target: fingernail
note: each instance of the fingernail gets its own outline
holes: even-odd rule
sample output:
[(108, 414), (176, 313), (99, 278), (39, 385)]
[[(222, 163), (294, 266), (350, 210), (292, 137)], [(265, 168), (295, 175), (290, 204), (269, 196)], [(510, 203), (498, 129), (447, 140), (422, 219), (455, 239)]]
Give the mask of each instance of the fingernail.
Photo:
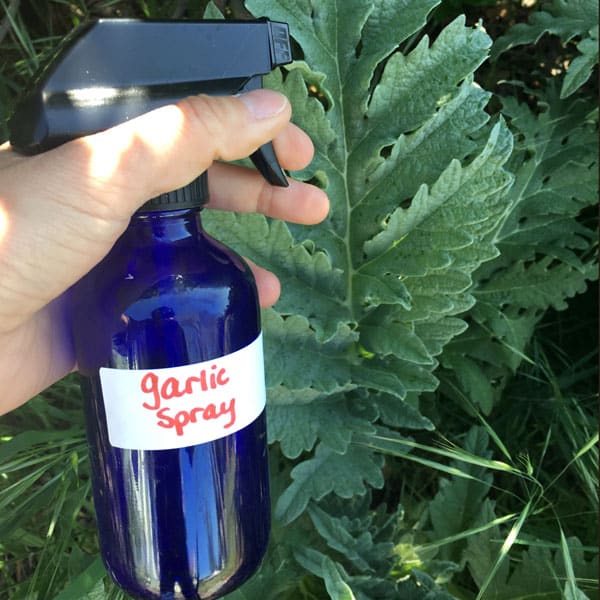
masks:
[(288, 103), (287, 99), (283, 94), (270, 90), (256, 90), (239, 95), (240, 100), (245, 104), (253, 118), (259, 120), (275, 116), (283, 111)]

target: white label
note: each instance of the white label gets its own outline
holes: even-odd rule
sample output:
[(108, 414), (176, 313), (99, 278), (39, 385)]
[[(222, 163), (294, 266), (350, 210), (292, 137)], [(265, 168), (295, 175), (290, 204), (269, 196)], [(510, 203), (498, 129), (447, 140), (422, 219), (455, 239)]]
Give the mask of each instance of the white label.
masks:
[(238, 351), (216, 359), (190, 365), (160, 369), (132, 370), (100, 368), (100, 377), (107, 419), (109, 439), (113, 446), (126, 449), (149, 450), (173, 449), (209, 442), (237, 432), (254, 421), (264, 409), (266, 400), (262, 341), (262, 333), (252, 343)]

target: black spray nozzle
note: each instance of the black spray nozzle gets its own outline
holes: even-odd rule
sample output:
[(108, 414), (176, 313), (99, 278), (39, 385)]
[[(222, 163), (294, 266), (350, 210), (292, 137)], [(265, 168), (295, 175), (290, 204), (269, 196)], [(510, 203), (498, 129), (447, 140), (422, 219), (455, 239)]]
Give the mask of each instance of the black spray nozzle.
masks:
[[(10, 140), (14, 149), (25, 154), (36, 154), (50, 149), (70, 140), (106, 129), (152, 110), (194, 94), (232, 95), (262, 87), (262, 77), (276, 67), (291, 62), (291, 51), (287, 24), (264, 19), (253, 21), (152, 21), (124, 19), (101, 19), (77, 28), (41, 74), (31, 91), (18, 106), (9, 122)], [(287, 180), (269, 142), (250, 157), (270, 184), (286, 186)]]

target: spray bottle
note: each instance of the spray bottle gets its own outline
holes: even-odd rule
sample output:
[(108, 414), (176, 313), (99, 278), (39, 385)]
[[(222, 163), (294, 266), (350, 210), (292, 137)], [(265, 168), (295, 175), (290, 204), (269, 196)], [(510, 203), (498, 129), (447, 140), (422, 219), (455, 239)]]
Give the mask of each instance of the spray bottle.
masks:
[[(233, 251), (208, 236), (202, 229), (200, 210), (209, 197), (205, 172), (189, 185), (149, 200), (135, 215), (108, 255), (70, 290), (73, 333), (83, 395), (101, 552), (107, 569), (116, 583), (135, 599), (215, 599), (237, 588), (256, 571), (266, 551), (270, 526), (270, 512), (265, 415), (265, 395), (260, 316), (254, 280), (247, 265)], [(104, 18), (81, 27), (64, 44), (10, 120), (11, 142), (15, 150), (28, 154), (39, 153), (75, 138), (99, 131), (192, 94), (235, 94), (262, 87), (262, 75), (292, 59), (287, 24), (268, 21), (147, 21)], [(269, 143), (251, 157), (262, 175), (273, 185), (288, 185)]]

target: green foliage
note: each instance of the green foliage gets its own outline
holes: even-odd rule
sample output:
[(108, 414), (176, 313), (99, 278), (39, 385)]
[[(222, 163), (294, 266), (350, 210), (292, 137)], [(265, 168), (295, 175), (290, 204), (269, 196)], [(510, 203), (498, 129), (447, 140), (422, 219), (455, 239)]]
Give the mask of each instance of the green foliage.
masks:
[[(467, 25), (463, 16), (446, 23), (443, 16), (494, 4), (488, 1), (392, 0), (246, 1), (253, 14), (289, 22), (300, 59), (269, 77), (266, 84), (287, 94), (293, 104), (294, 120), (309, 133), (315, 145), (314, 163), (294, 176), (323, 186), (333, 205), (325, 224), (304, 228), (253, 215), (212, 212), (203, 219), (214, 235), (282, 278), (282, 298), (263, 315), (274, 519), (270, 549), (257, 576), (227, 598), (234, 600), (408, 599), (415, 600), (550, 598), (583, 598), (597, 590), (595, 533), (598, 498), (597, 408), (589, 382), (597, 371), (597, 341), (588, 337), (592, 316), (558, 317), (596, 278), (597, 125), (597, 104), (585, 94), (596, 50), (591, 46), (598, 11), (585, 0), (554, 0), (533, 12), (528, 25), (516, 25), (494, 44), (481, 24)], [(0, 577), (0, 596), (14, 599), (125, 598), (106, 578), (98, 558), (78, 397), (69, 378), (6, 419), (0, 443), (0, 558), (9, 568)], [(535, 42), (547, 31), (582, 53), (572, 61), (561, 87), (551, 80), (533, 90), (516, 81), (494, 98), (474, 81), (490, 54), (504, 61), (508, 47)], [(170, 17), (183, 3), (142, 2), (125, 14)], [(188, 17), (199, 16), (205, 2), (188, 2)], [(22, 40), (32, 39), (19, 24)], [(207, 15), (219, 16), (211, 2)]]
[(546, 310), (551, 307), (560, 310), (566, 308), (568, 299), (585, 290), (588, 281), (596, 279), (598, 271), (596, 256), (597, 240), (594, 218), (577, 218), (580, 214), (597, 203), (598, 175), (597, 138), (597, 108), (585, 99), (561, 101), (551, 85), (539, 102), (537, 113), (512, 97), (503, 98), (503, 111), (515, 133), (517, 142), (509, 167), (515, 175), (515, 182), (507, 195), (511, 207), (495, 237), (501, 255), (480, 268), (476, 273), (474, 291), (477, 303), (471, 313), (472, 320), (468, 329), (449, 345), (442, 360), (445, 370), (441, 376), (445, 391), (488, 414), (504, 390), (503, 384), (526, 357), (524, 353), (535, 327)]
[(565, 98), (569, 97), (588, 81), (598, 61), (599, 54), (598, 49), (599, 14), (598, 3), (594, 0), (552, 0), (552, 2), (542, 5), (541, 10), (533, 13), (527, 23), (519, 23), (497, 41), (494, 48), (493, 57), (497, 57), (502, 53), (516, 46), (535, 43), (546, 33), (558, 36), (565, 45), (575, 39), (578, 54), (570, 64), (563, 82), (560, 97)]
[[(100, 562), (89, 552), (97, 550), (88, 468), (87, 449), (79, 415), (72, 406), (45, 411), (40, 398), (32, 403), (30, 416), (26, 421), (29, 429), (11, 438), (5, 438), (0, 446), (0, 461), (4, 481), (0, 493), (0, 547), (10, 568), (12, 557), (26, 556), (35, 558), (38, 566), (29, 580), (21, 582), (11, 580), (7, 570), (6, 578), (0, 576), (3, 592), (10, 598), (43, 599), (43, 589), (51, 598), (85, 598), (83, 590), (88, 591), (106, 574)], [(63, 394), (76, 398), (75, 382), (71, 379), (58, 384), (54, 390), (55, 398)], [(31, 531), (32, 515), (42, 526)], [(43, 419), (37, 418), (35, 405), (42, 409)], [(51, 429), (44, 428), (48, 421), (53, 424)]]
[[(583, 546), (577, 538), (565, 539), (562, 534), (563, 545), (557, 546), (540, 541), (531, 540), (526, 548), (520, 555), (515, 568), (511, 571), (507, 562), (502, 563), (487, 590), (485, 597), (495, 600), (514, 600), (515, 598), (542, 597), (549, 600), (567, 598), (588, 598), (582, 589), (593, 590), (588, 587), (597, 578), (598, 560), (597, 554), (592, 560), (585, 559)], [(494, 528), (469, 538), (466, 553), (467, 564), (470, 572), (476, 582), (481, 585), (493, 566), (496, 556), (489, 539), (501, 541), (499, 529)], [(493, 503), (487, 502), (483, 505), (482, 518), (487, 521), (495, 519)]]
[[(299, 343), (286, 336), (285, 343), (294, 347), (294, 362), (284, 361), (286, 344), (267, 347), (266, 359), (269, 383), (284, 381), (285, 396), (279, 384), (269, 398), (276, 414), (298, 404), (310, 423), (321, 403), (332, 403), (331, 393), (346, 391), (345, 408), (363, 431), (380, 415), (375, 391), (397, 398), (394, 403), (401, 407), (408, 393), (434, 389), (437, 381), (431, 374), (442, 346), (466, 326), (453, 317), (474, 303), (468, 291), (474, 269), (497, 254), (488, 237), (508, 208), (502, 192), (512, 179), (502, 168), (510, 153), (512, 139), (502, 121), (491, 128), (483, 108), (488, 96), (473, 84), (471, 73), (484, 59), (491, 42), (482, 30), (465, 28), (461, 18), (451, 24), (432, 45), (426, 37), (408, 54), (392, 51), (424, 24), (430, 5), (406, 1), (404, 11), (385, 12), (389, 5), (358, 2), (341, 13), (328, 4), (297, 12), (282, 2), (277, 7), (248, 3), (253, 12), (289, 22), (315, 74), (303, 64), (269, 83), (284, 90), (292, 100), (296, 119), (314, 138), (317, 154), (310, 171), (299, 176), (323, 181), (332, 201), (331, 216), (326, 225), (310, 231), (292, 233), (286, 225), (269, 226), (263, 217), (211, 215), (210, 228), (216, 235), (236, 241), (239, 250), (280, 273), (284, 289), (277, 317), (267, 316), (265, 329), (279, 339), (282, 327), (299, 331), (299, 313), (306, 319), (301, 330), (307, 341)], [(279, 502), (277, 513), (291, 519), (310, 498), (320, 499), (325, 493), (311, 478), (296, 509), (288, 513), (290, 490), (300, 491), (301, 474), (322, 472), (322, 465), (343, 459), (319, 446), (315, 456), (293, 470), (294, 484)], [(338, 493), (347, 497), (351, 480), (360, 481), (366, 472), (375, 484), (374, 463), (350, 449)], [(276, 416), (276, 438), (293, 459), (301, 448), (287, 440), (299, 437), (294, 419), (287, 430)], [(331, 392), (324, 398), (315, 380), (309, 380), (316, 369), (328, 372), (323, 381)], [(318, 82), (325, 106), (309, 95), (305, 82)], [(426, 100), (417, 102), (411, 89), (423, 88)], [(435, 148), (441, 148), (432, 162), (421, 159)], [(326, 475), (327, 491), (336, 489), (336, 479)], [(332, 371), (333, 355), (344, 364)], [(308, 236), (305, 240), (293, 242), (293, 233)], [(378, 82), (373, 81), (376, 66), (382, 70)], [(333, 39), (339, 40), (337, 49), (330, 46)], [(371, 33), (386, 23), (376, 37)], [(354, 16), (347, 23), (341, 15)], [(352, 485), (355, 494), (362, 486)]]

